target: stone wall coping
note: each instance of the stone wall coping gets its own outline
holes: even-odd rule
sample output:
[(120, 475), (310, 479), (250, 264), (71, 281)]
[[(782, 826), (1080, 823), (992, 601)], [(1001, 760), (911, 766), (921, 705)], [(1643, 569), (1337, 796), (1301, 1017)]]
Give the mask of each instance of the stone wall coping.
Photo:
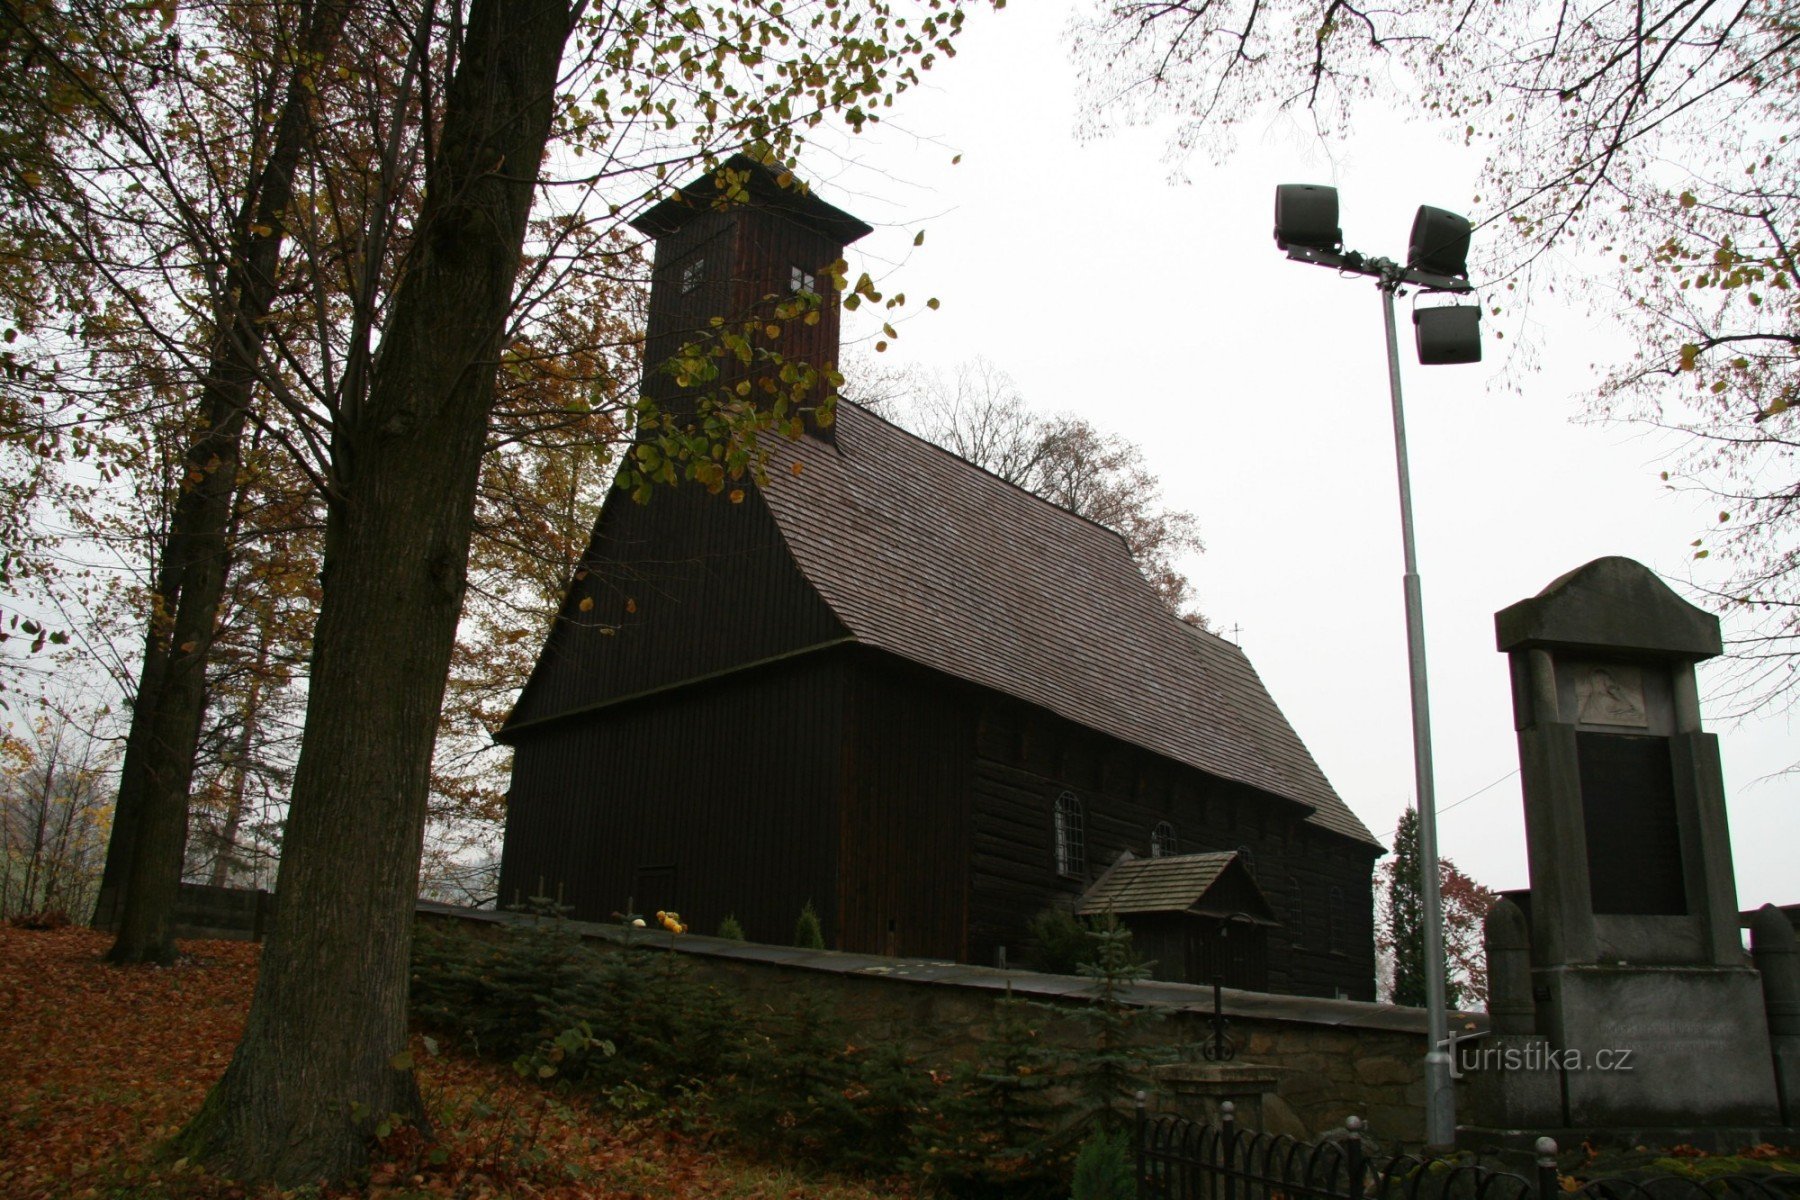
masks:
[[(933, 960), (900, 958), (735, 941), (698, 934), (671, 935), (657, 929), (631, 930), (616, 924), (571, 921), (567, 924), (584, 938), (674, 951), (702, 958), (745, 961), (833, 974), (984, 991), (1006, 991), (1041, 999), (1092, 999), (1096, 983), (1084, 977), (984, 967)], [(1331, 1027), (1370, 1029), (1424, 1035), (1429, 1031), (1426, 1010), (1382, 1003), (1274, 994), (1221, 988), (1221, 1007), (1228, 1017)], [(1123, 998), (1130, 1004), (1205, 1017), (1212, 1012), (1213, 994), (1211, 986), (1145, 980), (1132, 985)], [(528, 914), (498, 912), (420, 900), (416, 910), (423, 915), (502, 925), (526, 924), (538, 919)], [(1459, 1027), (1487, 1029), (1486, 1014), (1452, 1014)]]
[(1179, 1062), (1152, 1067), (1152, 1074), (1160, 1081), (1181, 1085), (1216, 1085), (1224, 1087), (1252, 1084), (1272, 1084), (1291, 1068), (1252, 1064)]

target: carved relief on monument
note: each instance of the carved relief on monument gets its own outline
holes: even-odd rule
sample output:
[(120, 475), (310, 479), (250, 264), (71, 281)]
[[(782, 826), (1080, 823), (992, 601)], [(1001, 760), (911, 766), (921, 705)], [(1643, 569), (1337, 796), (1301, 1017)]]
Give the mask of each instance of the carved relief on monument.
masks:
[(1641, 667), (1612, 663), (1582, 663), (1574, 665), (1577, 706), (1576, 720), (1578, 724), (1634, 728), (1646, 728), (1649, 724), (1645, 702), (1643, 673)]

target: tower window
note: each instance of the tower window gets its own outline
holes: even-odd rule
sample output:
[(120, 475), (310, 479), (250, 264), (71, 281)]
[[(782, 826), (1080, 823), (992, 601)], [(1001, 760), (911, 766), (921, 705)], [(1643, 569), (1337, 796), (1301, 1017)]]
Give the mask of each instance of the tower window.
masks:
[(1304, 941), (1304, 898), (1299, 881), (1291, 875), (1287, 877), (1288, 893), (1287, 903), (1288, 913), (1288, 924), (1291, 945), (1301, 945)]
[(817, 293), (815, 274), (805, 270), (798, 265), (790, 266), (790, 275), (789, 290), (795, 292)]
[(1083, 807), (1080, 799), (1071, 792), (1066, 791), (1057, 796), (1054, 811), (1055, 850), (1057, 871), (1063, 877), (1084, 878), (1086, 869)]
[(1345, 953), (1348, 949), (1347, 924), (1349, 915), (1345, 902), (1344, 889), (1339, 886), (1332, 886), (1329, 891), (1328, 934), (1328, 948), (1331, 953)]
[(698, 288), (703, 280), (705, 271), (705, 258), (697, 257), (680, 266), (679, 292), (684, 295), (689, 294)]
[(1167, 821), (1160, 821), (1151, 829), (1150, 844), (1150, 853), (1153, 858), (1179, 854), (1176, 831), (1173, 825)]

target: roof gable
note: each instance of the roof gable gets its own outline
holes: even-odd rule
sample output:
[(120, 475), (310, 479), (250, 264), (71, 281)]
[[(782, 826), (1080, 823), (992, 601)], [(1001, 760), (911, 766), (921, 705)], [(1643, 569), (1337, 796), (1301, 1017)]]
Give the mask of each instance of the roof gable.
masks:
[(1077, 903), (1077, 915), (1179, 913), (1223, 919), (1246, 918), (1255, 924), (1277, 925), (1271, 906), (1236, 852), (1217, 852), (1141, 858), (1126, 854), (1089, 887)]
[(1040, 499), (848, 402), (839, 401), (834, 445), (810, 437), (777, 447), (763, 493), (799, 568), (857, 641), (1050, 710), (1064, 718), (1210, 773), (1312, 807), (1310, 822), (1368, 845), (1380, 844), (1338, 797), (1237, 646), (1178, 621), (1163, 605), (1116, 533)]

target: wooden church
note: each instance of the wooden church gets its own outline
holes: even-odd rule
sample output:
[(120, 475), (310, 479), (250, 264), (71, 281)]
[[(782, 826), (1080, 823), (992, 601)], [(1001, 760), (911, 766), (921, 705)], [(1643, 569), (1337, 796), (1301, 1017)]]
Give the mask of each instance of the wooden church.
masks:
[[(1162, 978), (1373, 999), (1372, 867), (1383, 848), (1334, 791), (1237, 646), (1173, 618), (1134, 564), (1121, 536), (1016, 487), (842, 399), (833, 425), (778, 448), (766, 483), (733, 499), (692, 486), (660, 490), (644, 505), (616, 491), (605, 503), (558, 620), (500, 738), (516, 750), (500, 883), (502, 898), (557, 895), (582, 919), (675, 908), (699, 932), (734, 914), (754, 941), (788, 942), (802, 905), (815, 905), (831, 948), (985, 964), (1024, 958), (1027, 922), (1047, 906), (1120, 915)], [(729, 207), (709, 175), (646, 213), (637, 226), (656, 240), (646, 363), (661, 362), (714, 315), (739, 312), (790, 286), (827, 291), (819, 322), (803, 330), (813, 362), (835, 361), (839, 326), (825, 271), (869, 226), (741, 157), (726, 165), (749, 181)], [(644, 385), (672, 396), (673, 383), (651, 368)]]

